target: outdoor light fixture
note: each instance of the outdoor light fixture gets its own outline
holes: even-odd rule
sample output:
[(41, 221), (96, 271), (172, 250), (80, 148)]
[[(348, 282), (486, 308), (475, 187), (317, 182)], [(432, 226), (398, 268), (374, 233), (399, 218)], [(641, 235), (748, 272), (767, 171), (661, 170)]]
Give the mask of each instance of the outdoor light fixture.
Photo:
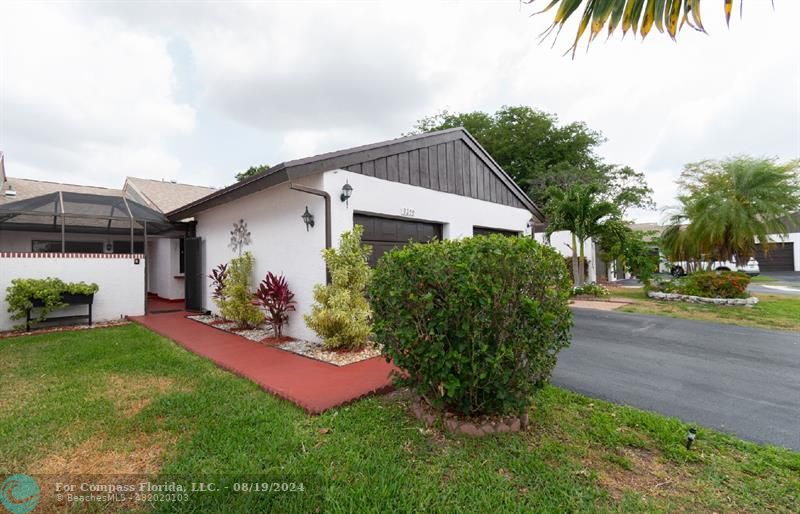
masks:
[(690, 450), (693, 442), (695, 441), (696, 437), (696, 432), (697, 434), (696, 428), (692, 427), (689, 430), (687, 437), (686, 446), (686, 450)]
[(305, 207), (305, 211), (301, 216), (307, 228), (308, 232), (309, 228), (314, 226), (314, 218), (313, 214), (310, 213), (307, 206)]
[(345, 202), (349, 205), (348, 201), (352, 194), (353, 188), (349, 183), (350, 182), (346, 182), (342, 189), (342, 192), (340, 196), (341, 201)]
[(535, 220), (532, 216), (527, 223), (527, 228), (529, 229), (531, 233), (531, 237), (534, 238), (535, 234)]

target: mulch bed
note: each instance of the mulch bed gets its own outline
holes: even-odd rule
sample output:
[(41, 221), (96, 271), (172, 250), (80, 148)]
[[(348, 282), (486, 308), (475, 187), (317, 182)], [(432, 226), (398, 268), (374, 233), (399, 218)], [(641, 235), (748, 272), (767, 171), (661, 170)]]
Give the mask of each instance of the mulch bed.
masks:
[(514, 415), (466, 417), (454, 413), (438, 410), (431, 406), (423, 399), (419, 397), (412, 399), (409, 408), (413, 415), (429, 427), (439, 424), (452, 433), (461, 434), (476, 437), (505, 433), (513, 433), (527, 430), (529, 422), (527, 413), (520, 416)]

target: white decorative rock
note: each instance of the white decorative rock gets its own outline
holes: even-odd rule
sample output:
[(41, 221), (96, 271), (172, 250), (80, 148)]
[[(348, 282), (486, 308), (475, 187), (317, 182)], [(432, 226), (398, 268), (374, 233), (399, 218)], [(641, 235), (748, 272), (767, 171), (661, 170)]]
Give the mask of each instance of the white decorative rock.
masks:
[(742, 299), (709, 298), (690, 295), (684, 295), (680, 294), (659, 292), (647, 292), (647, 296), (653, 299), (669, 301), (682, 301), (690, 303), (701, 304), (726, 305), (743, 306), (752, 307), (758, 303), (758, 298), (753, 297)]

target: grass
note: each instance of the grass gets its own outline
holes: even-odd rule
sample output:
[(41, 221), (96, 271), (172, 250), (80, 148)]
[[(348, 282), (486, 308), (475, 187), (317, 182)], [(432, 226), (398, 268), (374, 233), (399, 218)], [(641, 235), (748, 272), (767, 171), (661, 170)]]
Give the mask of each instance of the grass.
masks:
[(659, 315), (681, 318), (724, 323), (760, 328), (794, 331), (800, 330), (800, 298), (785, 295), (757, 294), (759, 301), (754, 307), (706, 305), (681, 302), (659, 301), (646, 297), (642, 288), (612, 288), (612, 296), (624, 297), (635, 302), (633, 304), (622, 307), (617, 311)]
[[(800, 453), (753, 444), (701, 427), (694, 448), (688, 452), (683, 445), (688, 426), (679, 420), (595, 400), (548, 386), (535, 397), (531, 432), (473, 440), (426, 429), (408, 414), (403, 394), (369, 399), (314, 417), (136, 325), (86, 331), (65, 332), (0, 340), (0, 475), (19, 472), (38, 473), (151, 473), (185, 483), (214, 480), (222, 491), (189, 493), (186, 503), (152, 503), (158, 512), (393, 512), (427, 511), (438, 512), (674, 512), (766, 511), (794, 513), (800, 496)], [(238, 481), (303, 481), (304, 493), (235, 493), (231, 484)], [(47, 488), (43, 489), (42, 502), (48, 501)]]
[(778, 281), (774, 278), (769, 276), (761, 275), (751, 276), (751, 282), (756, 283), (768, 283), (775, 282)]

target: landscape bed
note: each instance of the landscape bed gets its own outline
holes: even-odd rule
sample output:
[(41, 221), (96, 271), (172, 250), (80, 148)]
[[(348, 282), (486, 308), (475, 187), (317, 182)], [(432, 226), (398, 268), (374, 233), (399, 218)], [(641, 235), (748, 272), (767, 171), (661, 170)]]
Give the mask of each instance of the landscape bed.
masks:
[(642, 288), (612, 288), (612, 297), (623, 297), (632, 301), (630, 305), (621, 307), (618, 311), (642, 314), (658, 315), (705, 321), (711, 321), (759, 328), (795, 331), (800, 331), (800, 297), (774, 294), (758, 294), (759, 302), (751, 308), (732, 308), (726, 305), (713, 305), (682, 302), (665, 302), (647, 298)]
[(374, 343), (370, 343), (358, 350), (327, 350), (322, 343), (296, 339), (285, 336), (278, 338), (274, 336), (274, 331), (265, 323), (253, 329), (237, 329), (236, 324), (213, 315), (191, 315), (187, 318), (245, 338), (249, 340), (324, 362), (339, 366), (351, 364), (380, 356), (381, 352), (380, 347)]
[(181, 504), (153, 503), (155, 512), (336, 511), (419, 511), (676, 512), (794, 512), (800, 493), (800, 453), (754, 444), (700, 426), (693, 450), (684, 447), (688, 425), (678, 420), (585, 397), (549, 386), (535, 395), (529, 432), (478, 438), (455, 437), (420, 423), (409, 413), (410, 401), (402, 392), (364, 400), (313, 417), (140, 326), (130, 326), (22, 337), (0, 340), (0, 473), (84, 472), (145, 474), (155, 481), (173, 479), (189, 487), (192, 481), (213, 477), (225, 481), (276, 479), (303, 482), (306, 490), (290, 494), (243, 494), (227, 488), (212, 494), (192, 494)]

